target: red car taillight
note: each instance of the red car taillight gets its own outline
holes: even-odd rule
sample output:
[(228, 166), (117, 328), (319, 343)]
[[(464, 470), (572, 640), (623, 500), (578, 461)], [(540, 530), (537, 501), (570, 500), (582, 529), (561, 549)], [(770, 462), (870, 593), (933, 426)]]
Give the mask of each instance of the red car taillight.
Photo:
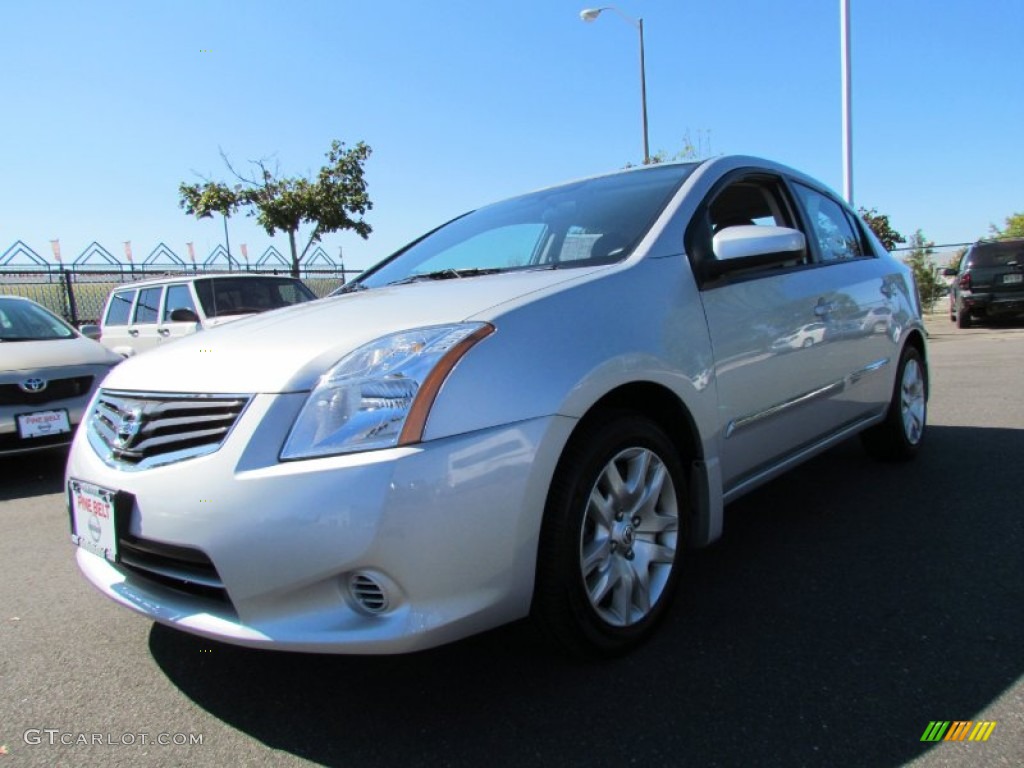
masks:
[(964, 273), (959, 279), (959, 286), (961, 290), (971, 290), (971, 275), (968, 273)]

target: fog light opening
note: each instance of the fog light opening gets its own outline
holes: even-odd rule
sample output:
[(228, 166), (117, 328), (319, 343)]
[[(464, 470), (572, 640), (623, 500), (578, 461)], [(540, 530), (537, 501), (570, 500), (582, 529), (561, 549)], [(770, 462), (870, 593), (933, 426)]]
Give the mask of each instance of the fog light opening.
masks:
[(388, 592), (381, 580), (374, 575), (366, 572), (355, 572), (348, 577), (348, 593), (351, 600), (356, 607), (366, 613), (376, 615), (387, 611), (390, 606), (390, 601)]

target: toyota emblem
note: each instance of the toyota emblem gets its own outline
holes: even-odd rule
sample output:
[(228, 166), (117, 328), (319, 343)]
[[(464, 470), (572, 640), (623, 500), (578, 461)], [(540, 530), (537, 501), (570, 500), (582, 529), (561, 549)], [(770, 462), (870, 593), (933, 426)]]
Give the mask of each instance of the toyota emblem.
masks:
[(46, 389), (48, 383), (45, 379), (39, 378), (30, 378), (20, 382), (19, 386), (24, 392), (31, 393), (39, 393)]

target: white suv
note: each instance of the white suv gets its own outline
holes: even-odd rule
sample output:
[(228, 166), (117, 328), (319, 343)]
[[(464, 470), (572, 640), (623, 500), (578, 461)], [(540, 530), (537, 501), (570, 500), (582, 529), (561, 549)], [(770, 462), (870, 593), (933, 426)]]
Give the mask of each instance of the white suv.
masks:
[(116, 288), (107, 301), (100, 327), (100, 341), (106, 347), (127, 357), (200, 330), (213, 327), (253, 314), (315, 299), (314, 295), (298, 278), (247, 274), (222, 274), (216, 275), (167, 277), (137, 282)]

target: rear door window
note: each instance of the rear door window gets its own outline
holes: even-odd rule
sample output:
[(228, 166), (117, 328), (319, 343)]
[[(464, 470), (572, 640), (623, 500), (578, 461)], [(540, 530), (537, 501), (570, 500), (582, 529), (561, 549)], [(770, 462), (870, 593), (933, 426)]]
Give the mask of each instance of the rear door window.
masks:
[(161, 295), (163, 291), (162, 287), (145, 288), (140, 291), (134, 317), (134, 324), (149, 324), (156, 323), (159, 316), (159, 312)]
[(796, 183), (794, 188), (808, 216), (811, 233), (818, 245), (819, 256), (823, 262), (845, 261), (860, 258), (864, 255), (859, 236), (843, 209), (836, 201), (802, 184)]
[(136, 290), (132, 289), (123, 291), (116, 291), (111, 298), (107, 313), (105, 320), (105, 325), (110, 326), (123, 326), (128, 325), (132, 306), (136, 294)]

